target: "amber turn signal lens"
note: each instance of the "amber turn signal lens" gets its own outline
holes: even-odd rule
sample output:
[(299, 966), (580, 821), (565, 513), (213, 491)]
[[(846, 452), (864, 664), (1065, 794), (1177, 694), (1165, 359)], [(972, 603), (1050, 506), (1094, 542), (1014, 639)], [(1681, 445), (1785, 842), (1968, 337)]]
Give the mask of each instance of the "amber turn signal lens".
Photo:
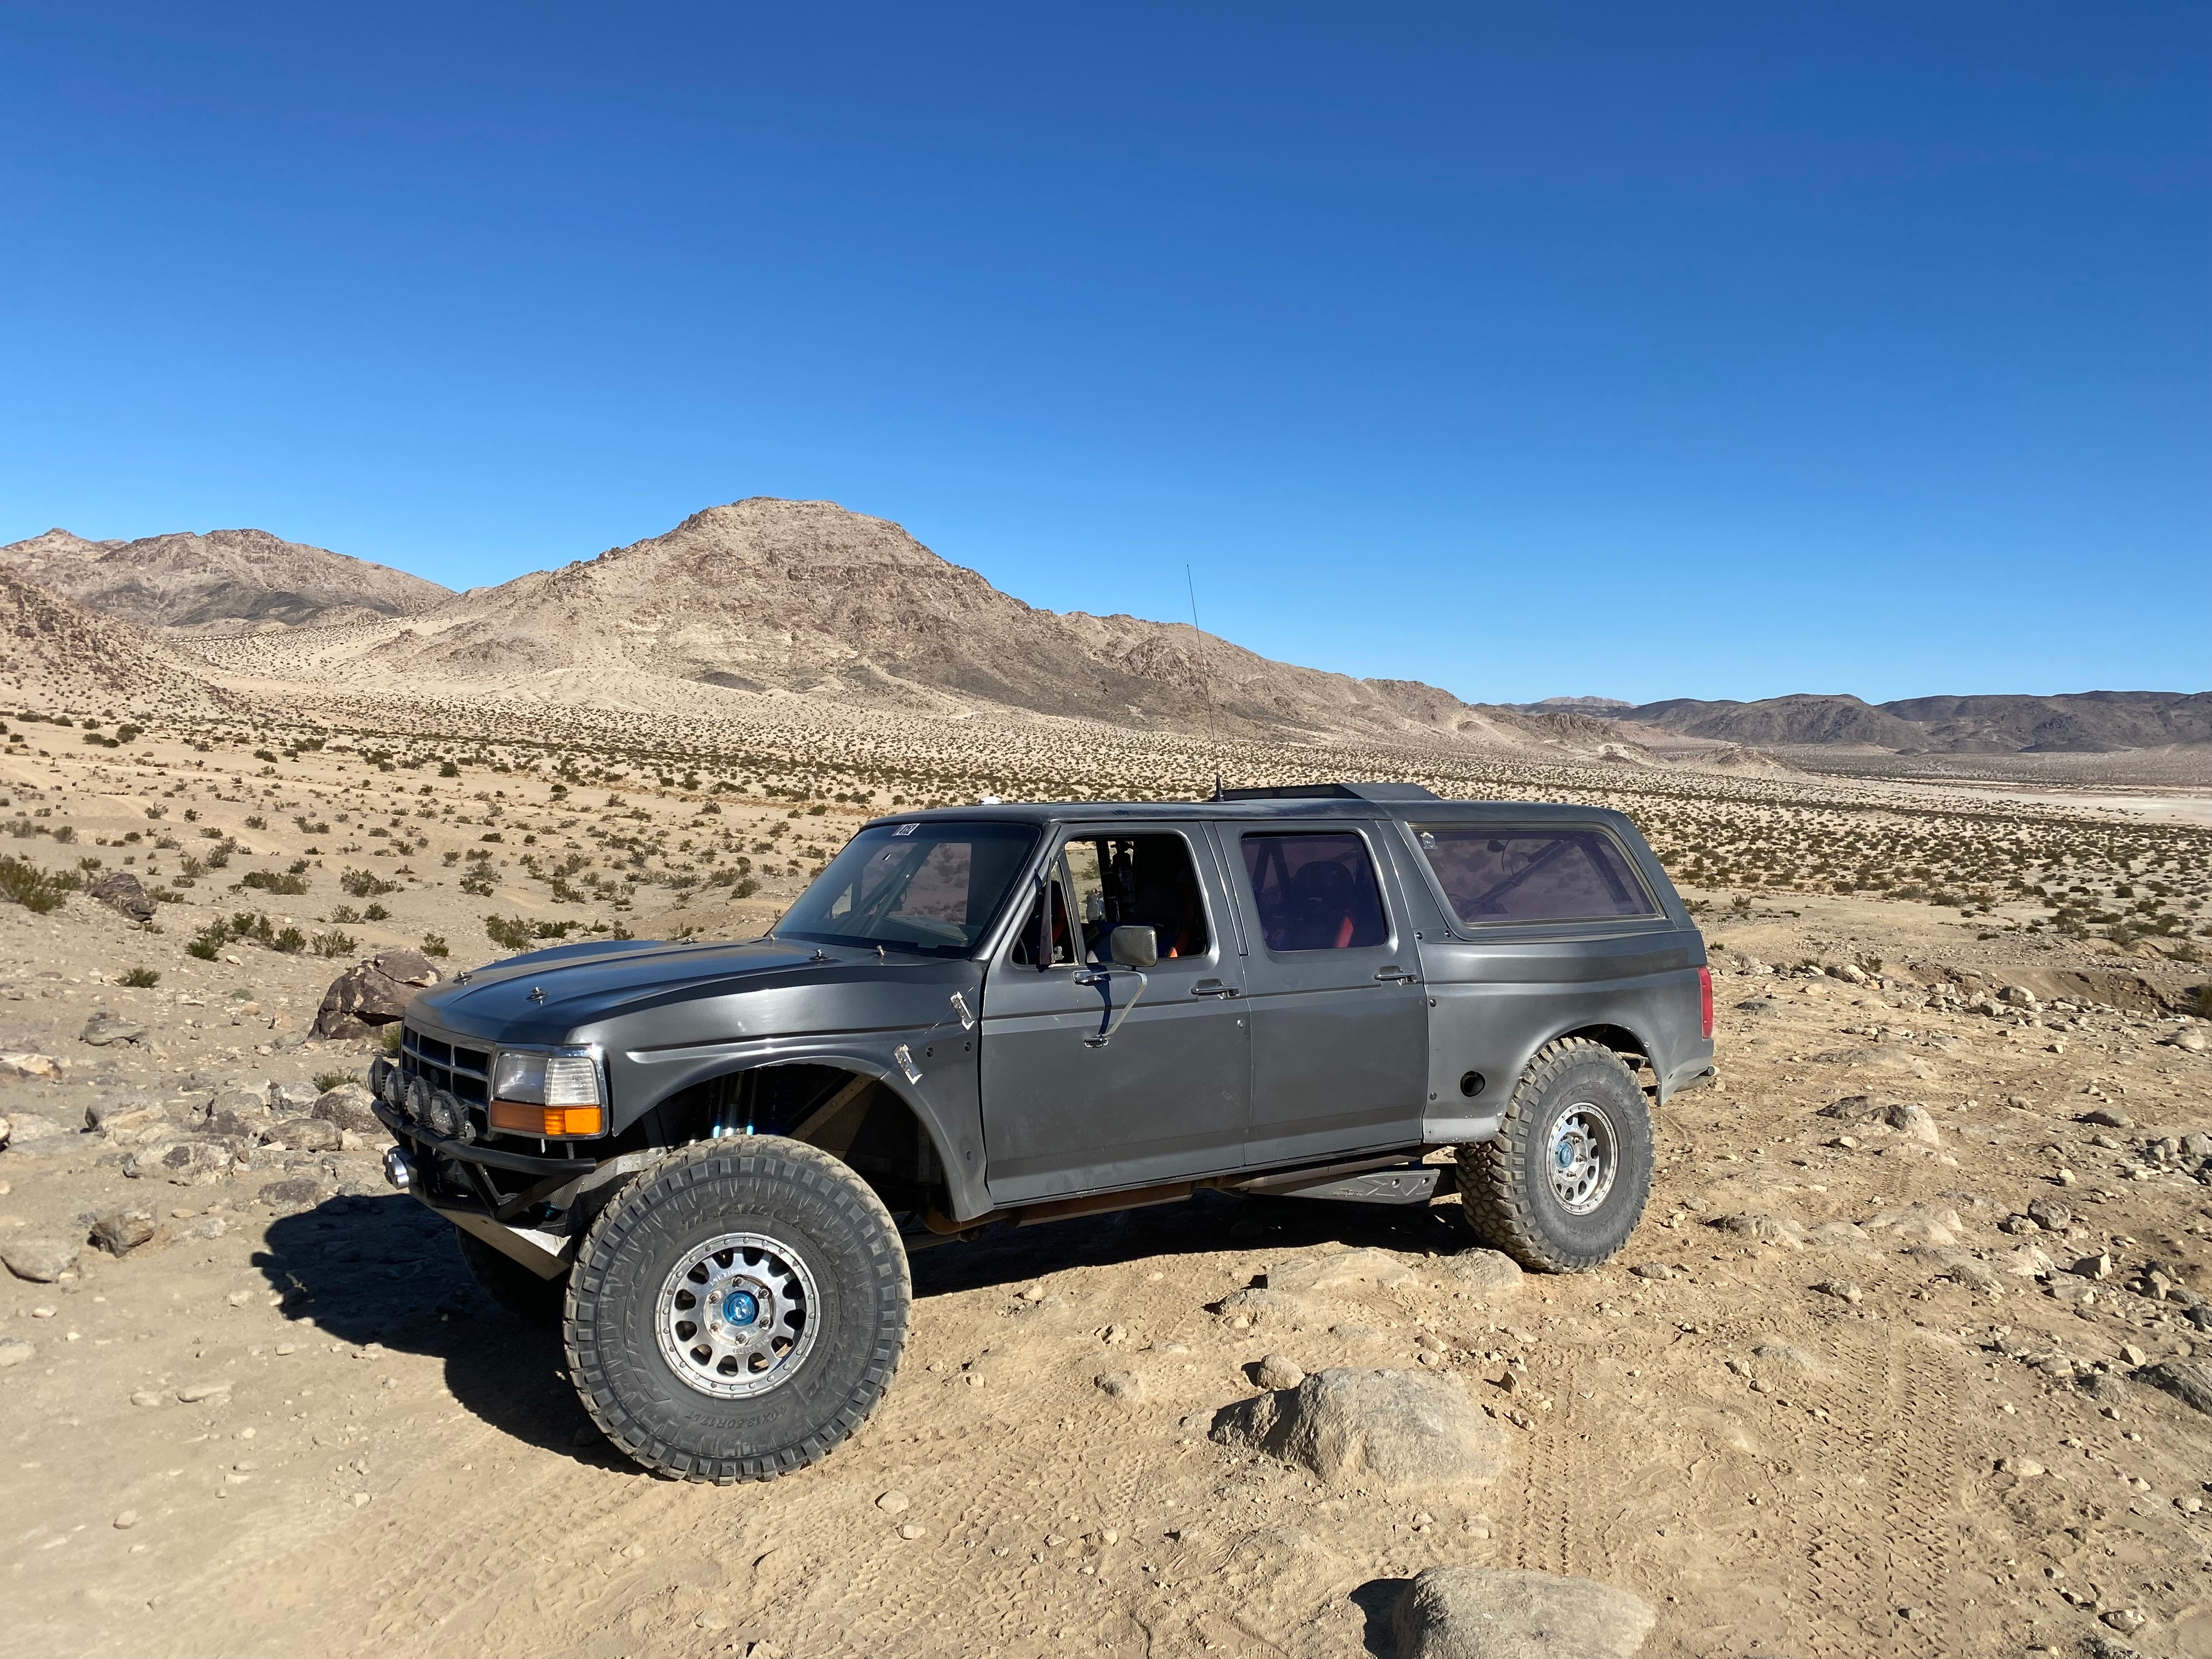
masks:
[(495, 1100), (489, 1108), (489, 1120), (491, 1129), (542, 1137), (596, 1135), (603, 1133), (603, 1109), (598, 1105), (553, 1107)]

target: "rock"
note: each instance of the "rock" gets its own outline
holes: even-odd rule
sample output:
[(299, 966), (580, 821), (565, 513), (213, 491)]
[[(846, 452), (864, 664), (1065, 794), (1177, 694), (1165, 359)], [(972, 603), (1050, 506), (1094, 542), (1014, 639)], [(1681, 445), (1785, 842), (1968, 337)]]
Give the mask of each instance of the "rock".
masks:
[(53, 1082), (63, 1080), (66, 1063), (51, 1055), (29, 1051), (0, 1051), (0, 1077)]
[(1217, 1414), (1209, 1437), (1219, 1443), (1249, 1447), (1304, 1466), (1330, 1485), (1343, 1486), (1370, 1481), (1391, 1491), (1405, 1491), (1492, 1480), (1504, 1470), (1504, 1433), (1453, 1380), (1397, 1370), (1332, 1368), (1306, 1376), (1295, 1389), (1267, 1393), (1227, 1407)]
[(151, 1211), (141, 1207), (118, 1206), (100, 1212), (92, 1222), (90, 1231), (94, 1243), (109, 1254), (119, 1258), (153, 1239), (158, 1229), (158, 1221)]
[(1726, 1214), (1711, 1218), (1707, 1224), (1737, 1237), (1761, 1244), (1802, 1249), (1808, 1248), (1808, 1239), (1804, 1229), (1793, 1219), (1759, 1212)]
[(1632, 1275), (1649, 1281), (1662, 1282), (1671, 1279), (1674, 1275), (1674, 1269), (1668, 1264), (1653, 1262), (1635, 1264), (1628, 1269)]
[(1864, 1232), (1887, 1234), (1899, 1241), (1943, 1248), (1957, 1244), (1965, 1227), (1956, 1211), (1947, 1206), (1917, 1200), (1901, 1209), (1882, 1212), (1859, 1224)]
[(2038, 1478), (2046, 1474), (2045, 1466), (2035, 1459), (2026, 1457), (2008, 1457), (1998, 1460), (1996, 1466), (1998, 1472), (2012, 1474), (2022, 1479)]
[(270, 1141), (289, 1150), (299, 1152), (324, 1152), (338, 1150), (343, 1133), (337, 1123), (319, 1117), (299, 1116), (278, 1123), (267, 1132)]
[(1998, 1272), (1975, 1257), (1963, 1251), (1923, 1245), (1908, 1246), (1906, 1255), (1932, 1268), (1936, 1273), (1968, 1288), (1983, 1291), (1995, 1291), (2002, 1287), (2002, 1279)]
[(266, 1091), (267, 1104), (273, 1115), (283, 1118), (308, 1115), (320, 1093), (310, 1082), (270, 1082)]
[(257, 1195), (259, 1201), (280, 1212), (293, 1212), (313, 1207), (322, 1203), (331, 1191), (322, 1181), (309, 1177), (298, 1177), (272, 1182), (262, 1187)]
[(229, 1393), (232, 1384), (228, 1379), (207, 1381), (181, 1386), (174, 1390), (176, 1397), (181, 1403), (194, 1404), (226, 1395)]
[(896, 1514), (902, 1512), (909, 1507), (910, 1502), (907, 1495), (902, 1492), (892, 1490), (882, 1493), (876, 1501), (876, 1507), (889, 1514)]
[(2192, 1026), (2178, 1030), (2161, 1040), (2162, 1044), (2173, 1047), (2194, 1054), (2203, 1054), (2212, 1045), (2203, 1030)]
[(908, 1522), (900, 1526), (897, 1532), (902, 1540), (912, 1541), (927, 1535), (927, 1528), (917, 1523)]
[(124, 1159), (123, 1172), (129, 1178), (160, 1178), (181, 1186), (207, 1185), (222, 1179), (230, 1172), (234, 1159), (229, 1147), (214, 1140), (194, 1140), (157, 1145), (131, 1154)]
[(1940, 1145), (1940, 1136), (1936, 1120), (1918, 1103), (1902, 1103), (1890, 1105), (1883, 1113), (1884, 1121), (1890, 1127), (1911, 1139), (1930, 1146)]
[(1234, 1291), (1215, 1305), (1218, 1312), (1232, 1320), (1241, 1317), (1254, 1324), (1276, 1322), (1303, 1323), (1327, 1318), (1315, 1304), (1306, 1298), (1265, 1287), (1254, 1287)]
[(2031, 1007), (2037, 1006), (2037, 1000), (2033, 994), (2026, 988), (2014, 985), (2003, 988), (1998, 994), (2000, 1000), (2013, 1006)]
[(1297, 1389), (1304, 1381), (1306, 1374), (1295, 1362), (1280, 1354), (1269, 1354), (1262, 1358), (1255, 1368), (1253, 1381), (1261, 1388), (1272, 1391)]
[(2109, 1107), (2095, 1109), (2081, 1115), (2078, 1121), (2084, 1123), (2106, 1128), (2124, 1129), (2134, 1127), (2134, 1121), (2124, 1114)]
[(2039, 1197), (2028, 1203), (2027, 1215), (2046, 1231), (2063, 1232), (2073, 1224), (2073, 1213), (2068, 1206), (2052, 1199)]
[(1639, 1652), (1657, 1620), (1655, 1608), (1626, 1590), (1585, 1578), (1464, 1565), (1427, 1567), (1414, 1577), (1396, 1604), (1393, 1620), (1398, 1659), (1627, 1659)]
[(1869, 977), (1864, 970), (1855, 964), (1845, 963), (1829, 966), (1826, 970), (1828, 976), (1855, 985), (1866, 985)]
[(1267, 1275), (1267, 1289), (1293, 1293), (1316, 1293), (1372, 1285), (1383, 1288), (1415, 1282), (1418, 1277), (1410, 1268), (1386, 1252), (1371, 1249), (1353, 1249), (1293, 1261), (1270, 1269)]
[(54, 1283), (77, 1264), (82, 1246), (73, 1240), (46, 1235), (16, 1235), (0, 1243), (0, 1260), (18, 1278), (34, 1283)]
[(85, 890), (88, 897), (106, 905), (127, 919), (142, 924), (152, 920), (159, 908), (156, 900), (143, 887), (136, 875), (122, 870), (107, 873)]
[(18, 1150), (35, 1142), (68, 1139), (73, 1133), (63, 1123), (39, 1114), (18, 1112), (10, 1118), (9, 1146)]
[(1821, 1281), (1812, 1287), (1816, 1292), (1829, 1296), (1855, 1306), (1863, 1300), (1864, 1292), (1857, 1284), (1850, 1280), (1838, 1279)]
[(313, 1116), (333, 1123), (341, 1130), (350, 1130), (360, 1134), (382, 1133), (383, 1127), (372, 1109), (373, 1097), (364, 1085), (349, 1082), (317, 1097), (311, 1109)]
[(149, 1106), (141, 1095), (131, 1091), (108, 1091), (94, 1099), (86, 1108), (83, 1127), (88, 1130), (116, 1133), (128, 1127), (160, 1119), (162, 1115), (159, 1106)]
[(1125, 1404), (1135, 1405), (1143, 1404), (1147, 1395), (1142, 1379), (1133, 1372), (1126, 1370), (1113, 1370), (1098, 1374), (1094, 1379), (1094, 1385), (1110, 1398)]
[(1840, 1098), (1819, 1109), (1816, 1115), (1855, 1126), (1872, 1123), (1880, 1120), (1882, 1113), (1869, 1096), (1854, 1095)]
[(79, 1040), (93, 1046), (143, 1043), (147, 1036), (149, 1028), (143, 1024), (103, 1010), (91, 1015), (79, 1034)]
[(2138, 1369), (2132, 1375), (2134, 1381), (2163, 1391), (2193, 1409), (2212, 1416), (2212, 1365), (2203, 1362), (2173, 1359), (2158, 1362)]
[(409, 1004), (421, 990), (441, 981), (440, 971), (421, 952), (404, 949), (383, 951), (349, 969), (330, 985), (319, 1008), (313, 1027), (316, 1035), (327, 1038), (361, 1038), (403, 1017)]
[(35, 1357), (36, 1350), (33, 1344), (17, 1338), (0, 1336), (0, 1370), (27, 1363)]
[(1518, 1296), (1522, 1287), (1524, 1275), (1519, 1265), (1503, 1253), (1489, 1249), (1465, 1249), (1439, 1263), (1440, 1271), (1451, 1281), (1452, 1286), (1491, 1301)]
[(112, 1524), (114, 1528), (126, 1530), (135, 1528), (139, 1523), (141, 1518), (138, 1511), (134, 1509), (125, 1509), (114, 1516)]
[(2076, 1379), (2081, 1389), (2100, 1405), (2117, 1407), (2126, 1405), (2130, 1400), (2131, 1391), (2126, 1380), (2115, 1370), (2094, 1371)]

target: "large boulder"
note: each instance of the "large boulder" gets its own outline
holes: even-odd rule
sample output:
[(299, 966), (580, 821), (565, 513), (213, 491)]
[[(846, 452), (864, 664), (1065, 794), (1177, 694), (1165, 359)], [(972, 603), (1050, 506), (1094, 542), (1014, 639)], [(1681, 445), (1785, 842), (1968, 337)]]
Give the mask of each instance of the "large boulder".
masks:
[(1393, 1620), (1399, 1659), (1629, 1659), (1639, 1651), (1656, 1621), (1656, 1610), (1632, 1593), (1589, 1579), (1524, 1571), (1450, 1565), (1426, 1568), (1414, 1577), (1396, 1606)]
[(376, 1134), (383, 1128), (373, 1109), (374, 1097), (363, 1084), (348, 1081), (319, 1096), (311, 1107), (312, 1116), (334, 1124), (341, 1130), (350, 1130), (362, 1134)]
[(441, 981), (441, 974), (427, 957), (416, 951), (399, 949), (384, 951), (356, 965), (332, 982), (320, 1003), (313, 1027), (319, 1036), (335, 1039), (363, 1037), (402, 1018), (416, 994)]
[(106, 904), (127, 919), (142, 924), (151, 921), (158, 908), (157, 902), (132, 873), (118, 870), (102, 877), (86, 890), (88, 897)]
[(2136, 1381), (2162, 1390), (2198, 1412), (2212, 1415), (2212, 1365), (2200, 1361), (2164, 1360), (2137, 1370), (2134, 1374)]
[(1396, 1370), (1331, 1368), (1306, 1377), (1296, 1389), (1265, 1394), (1218, 1413), (1210, 1436), (1219, 1443), (1249, 1447), (1306, 1467), (1333, 1486), (1374, 1484), (1388, 1491), (1413, 1491), (1492, 1480), (1504, 1471), (1505, 1445), (1503, 1432), (1455, 1381)]
[(0, 1244), (0, 1260), (15, 1277), (35, 1283), (52, 1283), (76, 1267), (80, 1255), (81, 1244), (74, 1239), (45, 1235), (18, 1235)]

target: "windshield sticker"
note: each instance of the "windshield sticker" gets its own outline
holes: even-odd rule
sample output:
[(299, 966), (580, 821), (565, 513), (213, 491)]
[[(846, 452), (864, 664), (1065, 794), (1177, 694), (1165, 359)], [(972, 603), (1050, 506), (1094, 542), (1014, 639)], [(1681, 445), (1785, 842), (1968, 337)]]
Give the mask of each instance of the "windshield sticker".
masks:
[(895, 837), (904, 837), (912, 836), (919, 827), (918, 823), (909, 822), (898, 826), (893, 832)]

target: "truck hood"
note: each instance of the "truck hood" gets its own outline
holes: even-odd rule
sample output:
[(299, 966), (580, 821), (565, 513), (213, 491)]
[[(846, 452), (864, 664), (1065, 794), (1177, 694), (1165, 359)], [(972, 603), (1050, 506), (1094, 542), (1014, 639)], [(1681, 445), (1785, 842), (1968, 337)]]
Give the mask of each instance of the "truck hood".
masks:
[(835, 979), (909, 973), (921, 963), (915, 958), (839, 951), (765, 939), (743, 942), (681, 943), (603, 941), (533, 952), (476, 969), (417, 996), (410, 1016), (447, 1031), (489, 1040), (530, 1043), (564, 1042), (581, 1030), (667, 1004)]

